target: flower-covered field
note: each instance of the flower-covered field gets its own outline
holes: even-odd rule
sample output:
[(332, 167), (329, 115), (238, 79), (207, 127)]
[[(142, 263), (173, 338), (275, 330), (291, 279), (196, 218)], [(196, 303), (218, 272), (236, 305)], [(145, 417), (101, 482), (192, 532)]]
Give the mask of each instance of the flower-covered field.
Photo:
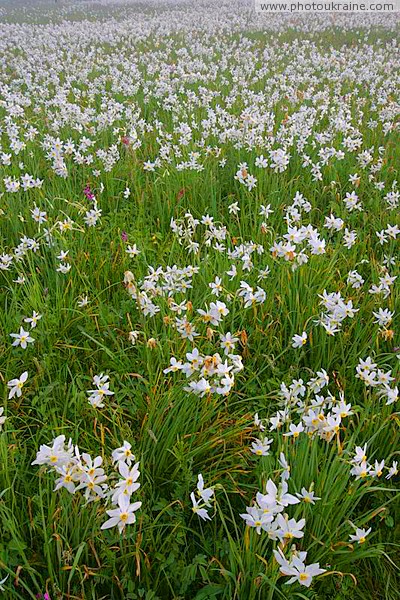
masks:
[(4, 599), (177, 600), (397, 600), (399, 583), (399, 375), (400, 93), (399, 19), (393, 14), (257, 15), (247, 0), (211, 2), (75, 2), (0, 5), (0, 393), (0, 589)]

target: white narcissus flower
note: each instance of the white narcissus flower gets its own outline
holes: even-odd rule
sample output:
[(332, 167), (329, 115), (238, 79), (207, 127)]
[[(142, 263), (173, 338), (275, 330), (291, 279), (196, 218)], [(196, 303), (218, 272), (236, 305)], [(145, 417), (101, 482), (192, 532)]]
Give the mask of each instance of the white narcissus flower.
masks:
[(221, 346), (224, 350), (225, 355), (227, 355), (231, 354), (234, 350), (235, 349), (235, 345), (238, 341), (238, 337), (233, 337), (231, 333), (227, 332), (226, 334), (220, 334)]
[(297, 581), (302, 585), (309, 587), (312, 581), (312, 578), (325, 572), (327, 570), (319, 568), (319, 563), (314, 563), (306, 566), (304, 562), (306, 558), (307, 552), (302, 552), (292, 555), (290, 562), (286, 559), (281, 549), (277, 550), (279, 551), (274, 550), (274, 555), (276, 560), (280, 566), (280, 572), (284, 575), (291, 576), (290, 580), (285, 583), (291, 584)]
[(280, 491), (277, 487), (273, 481), (269, 479), (266, 484), (266, 493), (264, 497), (265, 502), (267, 502), (272, 505), (277, 504), (285, 507), (291, 504), (298, 504), (300, 500), (288, 492), (288, 485), (286, 480), (281, 480)]
[(28, 372), (26, 371), (21, 374), (21, 375), (19, 379), (18, 378), (10, 380), (7, 384), (7, 385), (10, 389), (8, 397), (9, 400), (15, 396), (20, 397), (22, 394), (22, 389), (24, 384), (27, 380), (28, 376)]
[(57, 255), (57, 259), (61, 262), (62, 262), (68, 259), (69, 250), (64, 251), (62, 250), (61, 250), (59, 255)]
[(366, 539), (366, 538), (372, 530), (372, 527), (367, 530), (359, 528), (356, 528), (356, 532), (355, 535), (350, 535), (350, 538), (349, 538), (351, 542), (357, 542), (361, 544), (365, 543)]
[(118, 464), (118, 469), (122, 479), (115, 485), (115, 489), (116, 488), (112, 497), (112, 502), (116, 504), (121, 494), (125, 495), (129, 497), (138, 489), (139, 489), (140, 485), (137, 481), (140, 475), (139, 467), (139, 463), (136, 463), (131, 469), (125, 462), (121, 461)]
[(139, 250), (138, 249), (136, 244), (131, 245), (127, 246), (126, 251), (127, 255), (128, 253), (130, 257), (134, 257), (139, 255), (141, 251)]
[(57, 491), (62, 488), (66, 488), (72, 495), (75, 491), (74, 473), (71, 468), (70, 468), (65, 465), (58, 467), (56, 465), (55, 470), (61, 476), (55, 481), (56, 485), (53, 491)]
[(316, 497), (314, 491), (309, 491), (304, 487), (302, 487), (301, 492), (302, 493), (296, 493), (296, 496), (302, 500), (304, 501), (302, 502), (308, 503), (315, 504), (315, 501), (322, 499), (320, 497)]
[(307, 343), (307, 337), (308, 337), (306, 332), (304, 332), (300, 335), (295, 334), (292, 338), (292, 347), (295, 348), (299, 348), (303, 346)]
[(56, 467), (66, 465), (71, 462), (73, 453), (73, 448), (70, 443), (65, 450), (65, 435), (60, 435), (54, 439), (51, 446), (43, 444), (40, 447), (35, 460), (30, 464), (35, 465), (46, 465)]
[(268, 525), (273, 521), (273, 514), (270, 512), (268, 513), (263, 509), (254, 506), (252, 507), (246, 507), (246, 513), (241, 513), (240, 516), (246, 521), (246, 525), (256, 529), (257, 534), (261, 534), (261, 529), (265, 530), (268, 529)]
[(61, 262), (56, 270), (58, 272), (60, 272), (64, 274), (68, 273), (71, 269), (71, 265), (70, 264)]
[(296, 426), (295, 424), (291, 423), (289, 427), (289, 432), (282, 434), (287, 437), (290, 436), (294, 436), (292, 437), (297, 438), (299, 436), (301, 432), (304, 432), (304, 427), (301, 422)]
[(386, 479), (389, 479), (394, 476), (398, 474), (398, 461), (393, 461), (393, 462), (392, 466), (388, 469), (388, 474), (386, 475)]
[(266, 437), (262, 440), (258, 440), (252, 443), (251, 449), (250, 449), (252, 453), (257, 455), (258, 456), (268, 456), (269, 454), (270, 446), (273, 442), (273, 439), (269, 439)]
[(259, 417), (258, 413), (255, 413), (254, 418), (254, 425), (260, 429), (260, 431), (265, 431), (265, 427), (262, 422), (262, 421)]
[(215, 295), (218, 297), (222, 290), (222, 281), (220, 277), (216, 276), (213, 282), (209, 283), (209, 287), (212, 289), (211, 294)]
[(113, 463), (118, 462), (126, 462), (129, 466), (135, 461), (135, 457), (131, 450), (132, 447), (130, 443), (126, 441), (124, 441), (122, 446), (116, 449), (112, 453), (112, 459)]
[(236, 264), (232, 264), (230, 270), (226, 271), (226, 273), (230, 278), (231, 281), (236, 277), (237, 273), (237, 269), (235, 265)]
[(171, 372), (177, 372), (177, 371), (182, 369), (182, 361), (177, 361), (175, 357), (171, 357), (170, 362), (170, 366), (168, 367), (163, 370), (163, 373), (167, 374)]
[(213, 488), (204, 488), (204, 482), (202, 474), (198, 474), (197, 489), (198, 494), (201, 498), (205, 504), (206, 506), (210, 507), (210, 500), (213, 495), (214, 495), (214, 491)]
[(207, 520), (211, 520), (211, 518), (208, 514), (207, 509), (202, 506), (201, 502), (196, 500), (194, 492), (193, 491), (190, 495), (190, 496), (192, 503), (192, 511), (196, 514), (202, 519), (206, 521)]
[(22, 349), (26, 349), (28, 344), (30, 343), (34, 343), (35, 340), (29, 334), (29, 332), (25, 331), (21, 325), (19, 333), (13, 333), (9, 336), (15, 338), (12, 344), (12, 346), (16, 347), (20, 345)]
[(143, 502), (130, 503), (130, 499), (128, 495), (121, 494), (118, 499), (118, 506), (117, 508), (105, 511), (110, 518), (102, 524), (101, 529), (103, 530), (118, 526), (119, 532), (120, 534), (127, 525), (135, 523), (136, 519), (135, 513), (141, 506)]
[(301, 519), (297, 522), (294, 518), (290, 519), (286, 515), (278, 514), (276, 520), (278, 527), (277, 534), (281, 541), (289, 541), (295, 538), (302, 538), (304, 535), (303, 529), (305, 525), (305, 519)]
[(93, 382), (97, 387), (97, 389), (88, 390), (87, 393), (89, 397), (88, 400), (91, 405), (95, 408), (101, 408), (105, 406), (103, 401), (106, 396), (111, 396), (115, 393), (109, 389), (108, 375), (99, 374), (93, 377)]
[(77, 302), (78, 307), (82, 308), (88, 305), (89, 301), (87, 294), (86, 296), (80, 296)]
[(366, 478), (369, 474), (370, 469), (370, 465), (365, 461), (360, 462), (362, 463), (356, 464), (354, 465), (350, 471), (350, 474), (355, 476), (357, 480)]
[(42, 317), (43, 316), (39, 314), (35, 311), (33, 311), (32, 317), (30, 317), (24, 318), (24, 322), (28, 323), (31, 325), (31, 329), (35, 328), (38, 322)]
[(374, 324), (375, 323), (382, 327), (387, 327), (391, 322), (394, 315), (394, 312), (389, 311), (391, 310), (379, 308), (377, 312), (372, 313), (375, 318)]
[(228, 205), (228, 212), (231, 214), (237, 215), (240, 211), (240, 207), (238, 206), (238, 202), (234, 202)]

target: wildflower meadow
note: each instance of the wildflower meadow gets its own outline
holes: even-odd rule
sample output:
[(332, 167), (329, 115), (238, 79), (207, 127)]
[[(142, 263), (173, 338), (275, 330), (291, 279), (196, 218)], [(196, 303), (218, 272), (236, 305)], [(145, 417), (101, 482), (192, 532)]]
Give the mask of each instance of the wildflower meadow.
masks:
[(400, 597), (399, 404), (400, 340), (399, 336), (400, 136), (400, 13), (256, 13), (252, 0), (130, 0), (0, 2), (0, 597), (7, 599), (82, 600), (395, 600)]

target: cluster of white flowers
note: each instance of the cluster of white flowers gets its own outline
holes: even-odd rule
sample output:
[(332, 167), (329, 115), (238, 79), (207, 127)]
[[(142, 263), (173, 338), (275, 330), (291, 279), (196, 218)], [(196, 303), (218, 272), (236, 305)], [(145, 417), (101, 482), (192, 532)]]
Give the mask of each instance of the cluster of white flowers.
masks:
[(261, 287), (257, 286), (256, 290), (245, 281), (240, 281), (240, 287), (238, 293), (239, 297), (243, 298), (244, 308), (250, 307), (256, 304), (261, 304), (265, 302), (266, 298), (266, 293)]
[(391, 276), (388, 271), (388, 269), (384, 266), (383, 268), (384, 272), (383, 276), (379, 277), (379, 285), (373, 284), (369, 290), (370, 294), (378, 295), (382, 295), (385, 300), (390, 296), (391, 292), (391, 288), (398, 276)]
[[(269, 539), (280, 542), (279, 550), (274, 550), (274, 555), (279, 565), (281, 573), (292, 578), (286, 583), (290, 584), (296, 581), (309, 588), (313, 577), (325, 572), (325, 569), (321, 569), (317, 563), (306, 566), (305, 561), (307, 552), (298, 552), (291, 542), (295, 539), (301, 539), (304, 535), (304, 528), (307, 521), (303, 518), (298, 520), (289, 517), (285, 510), (291, 505), (296, 505), (302, 501), (312, 505), (321, 498), (316, 497), (311, 486), (310, 490), (303, 489), (296, 496), (288, 492), (288, 482), (290, 475), (290, 470), (285, 457), (281, 453), (280, 464), (284, 467), (278, 487), (270, 478), (266, 484), (265, 494), (258, 491), (254, 505), (246, 508), (246, 512), (240, 515), (245, 521), (247, 526), (255, 529), (258, 534), (265, 530)], [(283, 551), (286, 547), (290, 549), (290, 556), (288, 561)]]
[(354, 289), (360, 289), (363, 285), (365, 281), (364, 281), (363, 277), (359, 274), (357, 270), (353, 270), (348, 273), (347, 282), (347, 284), (352, 286), (351, 287)]
[(94, 199), (93, 203), (93, 207), (87, 211), (86, 211), (84, 219), (85, 224), (89, 227), (95, 227), (98, 223), (100, 219), (102, 212), (102, 210), (98, 207), (96, 199)]
[(400, 232), (400, 230), (397, 224), (393, 225), (388, 224), (386, 229), (379, 231), (381, 232), (376, 232), (376, 236), (378, 237), (379, 241), (380, 244), (383, 245), (388, 243), (393, 240), (397, 240), (397, 236)]
[[(176, 237), (180, 245), (186, 244), (185, 248), (190, 252), (188, 253), (199, 254), (201, 242), (203, 242), (205, 247), (210, 247), (214, 241), (214, 249), (218, 250), (221, 252), (225, 250), (223, 243), (226, 239), (227, 235), (227, 228), (220, 224), (214, 222), (214, 218), (208, 214), (204, 215), (199, 219), (194, 218), (189, 210), (182, 218), (178, 219), (171, 218), (170, 225), (172, 232)], [(204, 226), (204, 231), (202, 237), (199, 233), (201, 226)]]
[(379, 397), (386, 399), (386, 406), (398, 401), (399, 397), (399, 390), (397, 386), (391, 387), (390, 384), (396, 380), (392, 375), (392, 371), (390, 370), (386, 372), (378, 368), (377, 364), (373, 362), (372, 358), (368, 356), (365, 360), (360, 358), (356, 370), (356, 377), (363, 381), (366, 386), (376, 388)]
[[(35, 253), (39, 250), (40, 246), (39, 242), (35, 238), (30, 238), (24, 235), (20, 240), (20, 243), (16, 247), (12, 249), (12, 253), (4, 253), (0, 255), (0, 269), (4, 271), (8, 271), (13, 266), (14, 262), (21, 263), (24, 257), (28, 256), (29, 252)], [(19, 281), (16, 282), (20, 283)]]
[(56, 271), (61, 273), (64, 274), (68, 274), (71, 269), (71, 264), (66, 260), (69, 260), (68, 253), (69, 255), (69, 250), (65, 251), (61, 250), (57, 258), (60, 261)]
[(114, 392), (109, 389), (110, 384), (108, 375), (101, 374), (93, 376), (93, 384), (96, 388), (87, 391), (89, 403), (95, 408), (104, 408), (104, 401), (105, 397), (114, 395)]
[[(65, 435), (60, 435), (55, 438), (50, 445), (41, 445), (36, 457), (32, 464), (49, 467), (57, 474), (54, 492), (64, 488), (73, 495), (80, 490), (87, 503), (103, 500), (106, 504), (110, 503), (113, 507), (106, 511), (110, 518), (102, 524), (101, 529), (105, 529), (117, 526), (121, 534), (126, 525), (133, 524), (136, 520), (135, 512), (141, 507), (141, 502), (131, 503), (131, 497), (140, 487), (138, 480), (140, 475), (139, 466), (131, 450), (131, 445), (125, 440), (122, 446), (113, 451), (111, 458), (118, 475), (114, 472), (109, 476), (104, 472), (102, 456), (98, 456), (93, 459), (89, 453), (81, 453), (77, 445), (73, 444), (71, 438), (66, 445)], [(119, 476), (118, 480), (111, 486), (107, 482)]]
[(375, 459), (374, 465), (369, 464), (366, 453), (367, 449), (367, 443), (363, 447), (357, 446), (355, 450), (355, 454), (351, 461), (352, 468), (350, 472), (357, 480), (369, 477), (375, 477), (380, 478), (385, 468), (389, 469), (385, 479), (389, 479), (398, 474), (398, 461), (393, 461), (392, 466), (390, 467), (385, 467), (385, 460), (379, 461)]
[(303, 529), (305, 525), (305, 519), (296, 520), (288, 516), (284, 511), (289, 505), (299, 504), (300, 499), (292, 494), (288, 493), (288, 484), (287, 482), (289, 471), (285, 470), (286, 477), (282, 478), (278, 486), (269, 478), (266, 484), (266, 493), (257, 492), (255, 505), (246, 508), (246, 512), (240, 515), (245, 521), (247, 526), (255, 529), (258, 535), (261, 531), (265, 531), (271, 540), (279, 540), (284, 544), (295, 538), (302, 538), (304, 534)]
[[(34, 179), (31, 175), (27, 174), (20, 176), (20, 180), (9, 176), (4, 178), (3, 182), (7, 192), (10, 193), (15, 193), (19, 192), (21, 188), (25, 193), (28, 189), (37, 188), (41, 188), (44, 182), (38, 178)], [(11, 164), (11, 162), (4, 162), (4, 154), (3, 156), (3, 165)], [(11, 155), (9, 155), (9, 160), (11, 159)]]
[[(184, 293), (192, 287), (192, 276), (199, 271), (199, 267), (193, 267), (190, 265), (180, 270), (175, 264), (172, 268), (168, 266), (165, 271), (160, 267), (156, 269), (149, 267), (149, 273), (142, 283), (136, 283), (135, 278), (132, 272), (126, 271), (124, 275), (124, 283), (128, 292), (133, 299), (135, 299), (138, 307), (145, 316), (154, 316), (160, 311), (160, 307), (153, 301), (157, 298), (166, 298), (170, 299), (175, 294)], [(171, 311), (181, 313), (187, 310), (186, 304), (176, 307), (173, 301), (169, 300), (169, 304)]]
[(238, 165), (238, 171), (236, 172), (235, 179), (245, 186), (250, 191), (255, 187), (257, 183), (257, 179), (252, 175), (248, 172), (248, 163), (242, 163)]
[(318, 324), (322, 326), (328, 334), (332, 336), (341, 330), (343, 321), (347, 318), (353, 318), (359, 309), (354, 309), (352, 300), (345, 302), (339, 292), (327, 293), (325, 289), (322, 294), (318, 296), (321, 298), (320, 304), (328, 311), (326, 313), (322, 313), (320, 317), (316, 322)]
[[(345, 401), (343, 392), (339, 391), (339, 399), (335, 398), (328, 390), (326, 397), (319, 392), (329, 384), (329, 378), (326, 371), (322, 369), (305, 384), (303, 379), (295, 380), (288, 386), (284, 383), (281, 384), (279, 395), (283, 403), (282, 408), (273, 416), (269, 418), (269, 428), (270, 432), (286, 426), (287, 431), (282, 435), (297, 439), (301, 433), (306, 433), (310, 436), (316, 436), (328, 442), (338, 435), (342, 426), (342, 420), (353, 414), (351, 404)], [(264, 455), (264, 451), (271, 441), (266, 438), (264, 441), (260, 440), (253, 450), (257, 454)], [(257, 412), (254, 423), (262, 432), (266, 429), (268, 423), (260, 419)], [(291, 420), (296, 416), (301, 420), (296, 424)]]
[(201, 397), (215, 393), (221, 395), (228, 395), (234, 384), (234, 375), (243, 369), (242, 356), (230, 353), (230, 349), (234, 347), (234, 344), (237, 338), (232, 338), (230, 333), (221, 336), (221, 344), (224, 348), (226, 357), (224, 361), (218, 352), (212, 355), (202, 355), (197, 348), (193, 348), (191, 352), (186, 353), (187, 362), (184, 363), (172, 356), (170, 360), (170, 366), (164, 369), (164, 373), (181, 371), (191, 380), (188, 385), (184, 389)]

